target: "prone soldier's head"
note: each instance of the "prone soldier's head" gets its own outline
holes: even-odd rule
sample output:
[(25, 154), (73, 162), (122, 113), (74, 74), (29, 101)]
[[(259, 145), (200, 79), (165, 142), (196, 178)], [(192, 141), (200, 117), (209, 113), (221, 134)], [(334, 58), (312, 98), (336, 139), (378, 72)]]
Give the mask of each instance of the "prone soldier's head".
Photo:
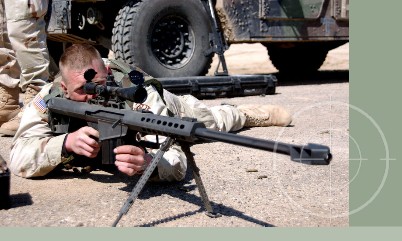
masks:
[(62, 79), (61, 80), (61, 87), (64, 92), (66, 97), (72, 100), (83, 102), (96, 97), (93, 95), (88, 95), (83, 91), (83, 87), (86, 82), (84, 75), (88, 69), (94, 69), (96, 73), (92, 81), (101, 84), (106, 84), (107, 75), (107, 70), (103, 61), (98, 51), (92, 45), (84, 44), (74, 44), (65, 50), (60, 59), (59, 66)]

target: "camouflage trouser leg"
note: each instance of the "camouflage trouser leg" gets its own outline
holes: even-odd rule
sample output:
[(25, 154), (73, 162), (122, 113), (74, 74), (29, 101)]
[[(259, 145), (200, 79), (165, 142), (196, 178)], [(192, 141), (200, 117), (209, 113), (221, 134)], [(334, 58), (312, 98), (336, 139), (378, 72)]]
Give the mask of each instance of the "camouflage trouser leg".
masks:
[[(221, 106), (209, 107), (191, 95), (177, 96), (165, 90), (164, 93), (164, 100), (166, 101), (166, 105), (176, 116), (196, 118), (200, 122), (204, 123), (207, 128), (226, 132), (239, 130), (244, 126), (245, 120), (245, 116), (238, 111), (234, 106)], [(185, 155), (179, 146), (173, 145), (164, 155), (162, 159), (158, 164), (159, 178), (166, 181), (181, 180), (185, 177), (187, 166), (187, 161)], [(156, 150), (151, 153), (156, 154)]]
[(20, 88), (24, 91), (29, 84), (40, 86), (43, 86), (48, 81), (49, 75), (49, 54), (47, 49), (44, 16), (46, 13), (48, 6), (48, 0), (4, 0), (6, 4), (7, 27), (10, 41), (13, 48), (15, 50), (18, 61), (21, 68), (21, 77)]
[(176, 115), (183, 117), (187, 117), (196, 118), (200, 122), (204, 123), (207, 128), (221, 131), (225, 132), (236, 131), (241, 129), (244, 125), (245, 121), (245, 117), (237, 108), (228, 105), (224, 105), (209, 107), (199, 100), (191, 95), (176, 96), (167, 91), (164, 91), (164, 98), (166, 102), (167, 107)]
[(5, 11), (4, 6), (4, 0), (0, 0), (0, 84), (5, 86), (9, 88), (14, 88), (18, 85), (19, 81), (20, 73), (20, 68), (16, 59), (15, 53), (12, 49), (8, 36), (6, 21)]

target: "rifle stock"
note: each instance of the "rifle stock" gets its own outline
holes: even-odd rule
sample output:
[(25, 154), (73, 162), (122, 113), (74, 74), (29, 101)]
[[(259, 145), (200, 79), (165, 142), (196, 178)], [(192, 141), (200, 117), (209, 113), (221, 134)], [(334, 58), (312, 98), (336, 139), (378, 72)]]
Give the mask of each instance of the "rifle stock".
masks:
[[(81, 103), (62, 98), (55, 97), (49, 100), (47, 106), (49, 110), (50, 125), (53, 132), (58, 133), (62, 132), (66, 133), (68, 129), (66, 121), (62, 121), (62, 117), (72, 117), (85, 121), (91, 126), (98, 130), (100, 135), (99, 141), (115, 140), (126, 137), (130, 130), (145, 135), (155, 135), (168, 136), (177, 141), (182, 142), (194, 143), (200, 140), (213, 140), (273, 152), (289, 155), (293, 161), (313, 165), (328, 165), (332, 157), (329, 147), (322, 145), (310, 143), (304, 146), (288, 144), (284, 143), (217, 131), (205, 128), (205, 125), (190, 118), (179, 118), (156, 115), (149, 112), (143, 112), (124, 109), (117, 109), (86, 103)], [(103, 154), (107, 154), (111, 147), (108, 148)], [(111, 156), (109, 152), (108, 159)]]

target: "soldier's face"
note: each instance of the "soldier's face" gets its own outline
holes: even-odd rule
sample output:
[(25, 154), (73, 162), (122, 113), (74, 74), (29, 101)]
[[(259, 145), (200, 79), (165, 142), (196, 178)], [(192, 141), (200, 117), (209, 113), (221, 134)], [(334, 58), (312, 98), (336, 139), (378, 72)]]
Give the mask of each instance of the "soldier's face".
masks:
[(106, 84), (107, 70), (104, 65), (102, 59), (93, 61), (91, 66), (87, 66), (80, 70), (71, 70), (67, 69), (65, 75), (67, 80), (62, 80), (61, 85), (65, 93), (66, 97), (72, 100), (81, 102), (85, 102), (91, 99), (97, 97), (94, 95), (89, 95), (84, 92), (83, 88), (86, 82), (84, 75), (85, 71), (92, 68), (97, 72), (95, 76), (91, 81), (100, 84)]

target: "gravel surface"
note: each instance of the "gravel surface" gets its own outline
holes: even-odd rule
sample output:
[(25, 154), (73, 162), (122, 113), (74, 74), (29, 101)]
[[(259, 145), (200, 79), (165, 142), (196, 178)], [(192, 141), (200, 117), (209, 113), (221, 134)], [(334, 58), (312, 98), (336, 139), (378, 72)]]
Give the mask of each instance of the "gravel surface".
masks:
[[(275, 95), (212, 99), (204, 102), (211, 106), (225, 103), (240, 104), (246, 103), (277, 104), (286, 107), (293, 115), (294, 119), (291, 126), (285, 128), (277, 127), (262, 127), (245, 129), (238, 134), (300, 145), (313, 142), (330, 146), (333, 156), (331, 164), (327, 166), (310, 166), (292, 162), (288, 156), (216, 142), (193, 145), (192, 149), (208, 195), (214, 209), (223, 216), (216, 218), (211, 218), (205, 215), (201, 199), (190, 171), (184, 181), (176, 183), (147, 183), (128, 213), (121, 220), (117, 226), (202, 227), (302, 226), (306, 227), (329, 226), (341, 227), (348, 226), (349, 194), (349, 110), (348, 106), (349, 94), (348, 63), (349, 45), (345, 45), (330, 52), (327, 60), (317, 75), (301, 79), (295, 77), (286, 79), (278, 74), (269, 61), (265, 48), (256, 44), (232, 46), (226, 54), (230, 74), (272, 73), (278, 76), (279, 84)], [(17, 226), (100, 227), (111, 226), (138, 178), (127, 177), (122, 174), (97, 171), (81, 176), (66, 171), (50, 177), (37, 179), (25, 179), (15, 176), (11, 176), (11, 188), (12, 208), (0, 211), (0, 226), (12, 227)], [(0, 137), (0, 154), (8, 160), (11, 141), (11, 137)]]

